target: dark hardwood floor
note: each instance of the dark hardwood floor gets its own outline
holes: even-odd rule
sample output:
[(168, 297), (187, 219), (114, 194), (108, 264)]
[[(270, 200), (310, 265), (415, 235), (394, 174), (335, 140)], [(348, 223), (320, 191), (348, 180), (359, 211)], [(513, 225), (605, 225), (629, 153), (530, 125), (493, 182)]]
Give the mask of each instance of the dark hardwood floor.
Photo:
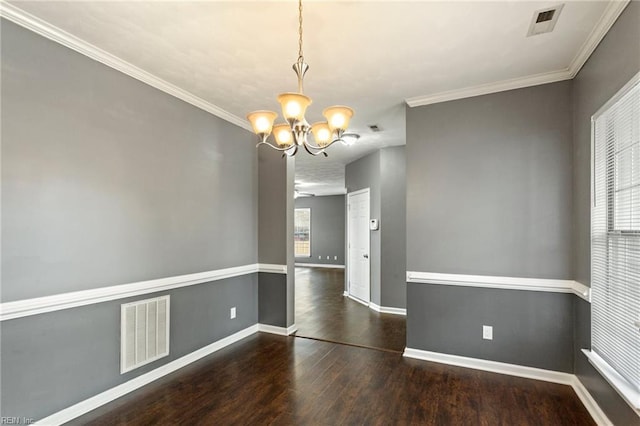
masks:
[(400, 354), (301, 338), (280, 336), (258, 333), (211, 355), (69, 423), (79, 425), (393, 425), (580, 425), (595, 424), (570, 387), (539, 381), (403, 358)]
[(297, 336), (393, 351), (401, 352), (405, 349), (406, 335), (406, 320), (404, 316), (378, 313), (355, 301), (343, 296), (344, 288), (344, 269), (335, 269), (296, 267), (296, 278), (295, 299), (296, 310), (295, 319), (298, 329)]

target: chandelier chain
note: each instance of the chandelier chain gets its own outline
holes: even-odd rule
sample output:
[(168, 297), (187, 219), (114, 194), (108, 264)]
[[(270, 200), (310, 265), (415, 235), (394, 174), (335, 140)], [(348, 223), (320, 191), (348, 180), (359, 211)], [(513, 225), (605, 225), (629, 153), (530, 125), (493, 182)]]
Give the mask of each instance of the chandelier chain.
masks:
[(298, 62), (304, 62), (303, 51), (303, 18), (302, 14), (303, 10), (302, 4), (302, 0), (299, 0), (299, 53)]

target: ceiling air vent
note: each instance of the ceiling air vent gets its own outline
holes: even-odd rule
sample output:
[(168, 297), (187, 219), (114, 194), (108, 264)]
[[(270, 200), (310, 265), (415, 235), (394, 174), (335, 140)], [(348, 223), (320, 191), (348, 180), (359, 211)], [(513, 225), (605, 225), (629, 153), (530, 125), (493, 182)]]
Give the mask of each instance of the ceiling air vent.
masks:
[(368, 126), (372, 132), (380, 132), (382, 130), (379, 126), (374, 124), (375, 125), (370, 125)]
[(564, 4), (536, 11), (533, 15), (527, 36), (531, 36), (546, 33), (552, 32), (558, 19)]

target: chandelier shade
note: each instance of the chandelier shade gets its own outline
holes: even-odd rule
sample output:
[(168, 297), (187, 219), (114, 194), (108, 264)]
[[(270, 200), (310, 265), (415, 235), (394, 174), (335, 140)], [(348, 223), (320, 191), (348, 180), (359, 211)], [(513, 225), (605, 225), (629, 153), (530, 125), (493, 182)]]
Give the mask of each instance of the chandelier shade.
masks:
[(323, 148), (327, 146), (331, 142), (332, 134), (329, 126), (327, 122), (318, 122), (311, 125), (311, 130), (314, 137), (315, 141), (318, 146)]
[(350, 121), (353, 115), (353, 111), (351, 108), (344, 106), (334, 106), (327, 108), (323, 111), (323, 115), (327, 120), (329, 127), (332, 131), (340, 131), (344, 132), (347, 128)]
[(300, 121), (304, 120), (307, 107), (313, 102), (309, 97), (299, 93), (283, 93), (278, 95), (277, 99), (281, 106), (283, 116), (286, 121), (291, 123), (292, 122)]
[[(289, 156), (293, 156), (298, 152), (298, 148), (302, 147), (310, 154), (327, 156), (326, 148), (339, 141), (346, 145), (346, 141), (342, 137), (347, 129), (354, 112), (350, 107), (338, 105), (329, 107), (323, 111), (323, 115), (327, 121), (319, 122), (309, 125), (305, 117), (307, 109), (312, 102), (311, 98), (303, 94), (303, 82), (304, 76), (309, 67), (304, 61), (303, 50), (303, 38), (302, 1), (298, 0), (299, 32), (299, 42), (298, 61), (292, 66), (298, 78), (298, 91), (282, 93), (276, 97), (281, 107), (282, 114), (286, 123), (273, 125), (278, 114), (271, 111), (261, 110), (250, 113), (246, 116), (259, 139), (257, 146), (265, 145), (280, 151)], [(269, 142), (268, 138), (272, 133), (275, 140), (275, 145)]]
[(291, 129), (289, 125), (285, 123), (286, 124), (279, 124), (274, 126), (273, 130), (274, 138), (276, 142), (279, 147), (285, 147), (287, 148), (292, 146), (293, 142), (293, 136), (291, 132)]
[(269, 136), (272, 131), (273, 124), (277, 116), (275, 112), (263, 110), (255, 111), (247, 115), (247, 118), (252, 126), (254, 132), (258, 135), (264, 135)]

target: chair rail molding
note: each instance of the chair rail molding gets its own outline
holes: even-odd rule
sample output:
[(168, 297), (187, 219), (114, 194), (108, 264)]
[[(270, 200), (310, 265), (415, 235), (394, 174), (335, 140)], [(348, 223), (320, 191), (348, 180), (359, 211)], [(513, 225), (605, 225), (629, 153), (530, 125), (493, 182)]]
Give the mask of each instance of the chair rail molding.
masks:
[(97, 288), (34, 298), (0, 303), (0, 321), (10, 320), (28, 316), (120, 299), (195, 285), (259, 272), (287, 274), (287, 265), (261, 264), (256, 263), (240, 266), (170, 277)]
[(428, 272), (407, 271), (406, 276), (407, 282), (414, 283), (460, 286), (500, 289), (563, 293), (571, 293), (576, 295), (589, 302), (590, 302), (590, 288), (576, 281), (570, 280), (535, 278), (528, 278), (480, 275), (470, 275)]

